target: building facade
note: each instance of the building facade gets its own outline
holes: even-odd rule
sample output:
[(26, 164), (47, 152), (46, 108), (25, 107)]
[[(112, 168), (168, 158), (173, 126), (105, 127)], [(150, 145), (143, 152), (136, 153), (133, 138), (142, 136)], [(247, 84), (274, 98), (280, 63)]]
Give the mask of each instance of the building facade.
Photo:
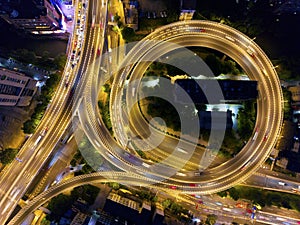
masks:
[(23, 73), (17, 72), (13, 70), (9, 70), (4, 68), (0, 68), (0, 105), (3, 106), (28, 106), (30, 103), (37, 89), (36, 84), (37, 82), (31, 78), (26, 76)]
[(7, 0), (0, 6), (1, 11), (5, 13), (0, 16), (9, 23), (19, 30), (22, 30), (28, 33), (35, 34), (42, 34), (63, 33), (63, 29), (64, 17), (61, 11), (58, 6), (54, 1), (50, 0), (21, 0), (16, 2), (12, 2)]
[(179, 20), (183, 21), (184, 20), (191, 20), (193, 17), (196, 7), (196, 0), (181, 0), (180, 3), (180, 7), (181, 11), (180, 13)]

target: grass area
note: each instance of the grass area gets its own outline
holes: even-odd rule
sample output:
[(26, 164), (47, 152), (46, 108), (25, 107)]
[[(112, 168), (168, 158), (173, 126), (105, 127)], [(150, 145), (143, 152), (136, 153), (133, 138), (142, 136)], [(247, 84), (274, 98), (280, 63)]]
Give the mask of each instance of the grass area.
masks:
[(251, 201), (252, 201), (252, 203), (261, 205), (262, 207), (267, 206), (276, 206), (280, 208), (281, 207), (288, 209), (292, 209), (296, 210), (300, 213), (300, 196), (292, 194), (273, 191), (266, 190), (257, 188), (242, 186), (236, 186), (224, 191), (217, 193), (219, 196), (224, 197), (230, 197), (235, 200), (242, 199), (247, 199)]
[(46, 82), (45, 86), (42, 87), (42, 91), (40, 96), (38, 96), (36, 100), (38, 101), (38, 103), (30, 119), (26, 121), (23, 125), (24, 134), (25, 133), (30, 134), (34, 133), (43, 116), (52, 97), (55, 93), (58, 85), (61, 78), (61, 73), (55, 73), (50, 75), (50, 77)]

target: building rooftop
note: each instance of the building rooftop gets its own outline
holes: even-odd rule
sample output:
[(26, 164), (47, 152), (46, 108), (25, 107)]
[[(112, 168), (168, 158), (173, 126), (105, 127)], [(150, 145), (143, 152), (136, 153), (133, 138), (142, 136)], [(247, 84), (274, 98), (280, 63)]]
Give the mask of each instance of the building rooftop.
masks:
[[(256, 99), (258, 95), (257, 85), (257, 81), (248, 80), (226, 80), (204, 79), (178, 79), (174, 82), (178, 85), (175, 86), (174, 95), (176, 102), (186, 103), (190, 102), (186, 95), (181, 94), (183, 90), (188, 94), (195, 104), (207, 104), (205, 103), (215, 104), (227, 102), (232, 102), (236, 101)], [(215, 94), (219, 87), (223, 93)]]

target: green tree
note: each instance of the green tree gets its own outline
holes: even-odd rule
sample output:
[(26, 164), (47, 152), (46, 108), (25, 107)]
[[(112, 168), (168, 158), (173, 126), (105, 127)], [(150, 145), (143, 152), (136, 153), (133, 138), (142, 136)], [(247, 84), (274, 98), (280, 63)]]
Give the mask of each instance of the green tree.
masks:
[(14, 57), (20, 61), (26, 63), (33, 63), (33, 65), (36, 61), (36, 56), (34, 52), (30, 51), (29, 51), (26, 49), (16, 49), (18, 50), (14, 51), (13, 56)]
[(115, 190), (121, 189), (120, 188), (120, 184), (116, 182), (112, 182), (114, 183), (110, 183), (112, 188)]
[(129, 42), (134, 41), (135, 33), (135, 32), (132, 28), (125, 26), (127, 27), (124, 27), (121, 31), (123, 37), (126, 42)]
[(50, 220), (53, 220), (58, 221), (63, 214), (70, 208), (73, 202), (71, 196), (63, 194), (59, 194), (59, 195), (53, 198), (52, 198), (47, 207), (51, 212), (51, 214), (47, 216)]
[(56, 69), (61, 70), (63, 70), (66, 63), (67, 57), (65, 54), (61, 54), (57, 55), (54, 59), (53, 64), (55, 65)]
[(56, 73), (50, 75), (50, 78), (46, 81), (46, 85), (42, 87), (42, 92), (41, 96), (38, 97), (38, 101), (40, 101), (40, 102), (36, 107), (34, 112), (30, 120), (25, 121), (22, 128), (25, 133), (30, 134), (34, 132), (40, 121), (51, 99), (51, 98), (55, 92), (55, 91), (60, 79), (60, 74)]
[(220, 192), (216, 193), (221, 197), (227, 197), (227, 191), (222, 191)]
[(77, 187), (73, 189), (71, 193), (71, 198), (72, 196), (73, 201), (79, 198), (79, 197), (84, 200), (89, 204), (93, 204), (94, 201), (98, 194), (100, 190), (99, 188), (92, 185), (85, 185), (83, 186)]
[(51, 223), (51, 221), (50, 221), (45, 218), (43, 218), (40, 224), (43, 225), (50, 225)]
[(240, 198), (240, 194), (238, 190), (237, 189), (233, 187), (234, 188), (231, 188), (228, 190), (231, 198), (235, 200), (238, 200)]
[(222, 72), (221, 67), (222, 69), (222, 65), (220, 59), (216, 56), (212, 54), (211, 54), (207, 56), (204, 61), (206, 62), (209, 67), (213, 72), (215, 76), (217, 76), (221, 74)]
[(205, 223), (206, 224), (210, 225), (214, 225), (216, 222), (218, 217), (216, 216), (218, 215), (211, 214), (207, 215), (207, 217)]
[(2, 151), (0, 151), (0, 159), (1, 163), (5, 165), (11, 163), (14, 159), (16, 156), (18, 152), (18, 149), (17, 149), (10, 148), (6, 149)]
[(166, 208), (170, 208), (169, 207), (172, 203), (173, 202), (169, 199), (166, 199), (162, 202), (162, 206), (166, 209)]

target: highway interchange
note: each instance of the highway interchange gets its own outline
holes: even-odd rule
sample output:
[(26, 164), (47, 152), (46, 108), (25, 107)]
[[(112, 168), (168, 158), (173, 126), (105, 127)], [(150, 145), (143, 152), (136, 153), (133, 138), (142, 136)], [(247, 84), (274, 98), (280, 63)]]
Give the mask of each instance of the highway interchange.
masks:
[[(75, 56), (69, 58), (64, 72), (63, 79), (52, 102), (36, 132), (26, 142), (17, 157), (22, 161), (15, 161), (1, 173), (1, 197), (0, 206), (4, 209), (1, 213), (0, 222), (4, 224), (20, 199), (24, 194), (35, 176), (50, 156), (54, 147), (60, 140), (65, 129), (72, 123), (77, 126), (79, 121), (89, 140), (102, 156), (125, 173), (117, 174), (114, 179), (120, 181), (122, 176), (126, 177), (126, 182), (151, 184), (161, 188), (172, 186), (183, 193), (209, 194), (224, 190), (246, 179), (266, 160), (276, 141), (281, 128), (282, 116), (282, 95), (279, 81), (276, 73), (270, 61), (259, 47), (250, 39), (241, 33), (223, 24), (205, 21), (178, 22), (158, 29), (134, 46), (131, 52), (127, 55), (114, 78), (110, 101), (111, 117), (116, 140), (112, 137), (102, 121), (97, 105), (98, 90), (110, 76), (102, 66), (109, 65), (109, 58), (111, 53), (100, 55), (103, 49), (107, 9), (107, 1), (86, 1), (87, 13), (83, 14), (84, 8), (78, 9), (85, 17), (78, 18), (81, 22), (74, 25), (76, 29), (82, 29), (82, 33), (73, 34), (72, 47), (71, 53)], [(257, 117), (255, 131), (249, 141), (236, 157), (219, 166), (207, 169), (201, 177), (179, 175), (178, 171), (184, 167), (189, 158), (179, 164), (174, 163), (178, 157), (185, 157), (184, 152), (172, 153), (174, 149), (178, 148), (193, 151), (199, 155), (198, 159), (207, 151), (184, 140), (180, 140), (180, 146), (173, 138), (152, 129), (149, 138), (142, 143), (136, 143), (141, 147), (149, 146), (163, 135), (165, 144), (161, 143), (159, 147), (171, 156), (171, 163), (166, 159), (165, 163), (157, 164), (152, 164), (127, 153), (124, 147), (129, 135), (140, 131), (143, 136), (149, 127), (134, 103), (138, 95), (134, 94), (146, 69), (151, 62), (144, 62), (149, 60), (153, 61), (173, 50), (184, 46), (197, 46), (206, 47), (218, 50), (234, 59), (244, 70), (251, 79), (258, 80), (259, 86), (259, 98), (257, 102)], [(54, 186), (47, 196), (32, 200), (41, 203), (45, 202), (62, 190), (60, 186)], [(126, 100), (127, 108), (122, 106), (123, 90), (125, 79), (135, 84), (127, 87), (126, 92)], [(97, 175), (111, 178), (110, 172), (104, 172)], [(128, 122), (136, 129), (132, 132), (128, 132)], [(94, 177), (96, 173), (84, 177)], [(193, 165), (200, 162), (196, 160)], [(199, 165), (200, 168), (207, 165)]]

